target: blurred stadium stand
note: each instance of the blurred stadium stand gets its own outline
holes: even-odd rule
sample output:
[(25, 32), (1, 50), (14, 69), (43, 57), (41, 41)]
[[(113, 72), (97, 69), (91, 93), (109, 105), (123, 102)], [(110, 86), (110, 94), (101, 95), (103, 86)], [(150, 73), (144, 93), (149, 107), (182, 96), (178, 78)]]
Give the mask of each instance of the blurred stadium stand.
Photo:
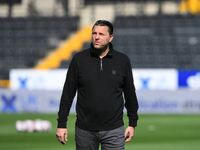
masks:
[(59, 43), (56, 43), (56, 40), (66, 39), (70, 34), (78, 29), (78, 23), (79, 17), (65, 17), (49, 17), (27, 18), (0, 18), (0, 65), (1, 63), (0, 72), (0, 79), (8, 79), (9, 70), (13, 68), (32, 68), (36, 64), (38, 60), (44, 57), (49, 51), (58, 46)]
[[(126, 54), (130, 57), (131, 63), (133, 68), (165, 68), (188, 69), (200, 69), (200, 20), (200, 16), (190, 15), (159, 15), (155, 16), (118, 16), (115, 18), (113, 23), (114, 27), (114, 35), (115, 37), (112, 43), (114, 44), (114, 48)], [(64, 61), (61, 66), (61, 68), (65, 67), (70, 63)], [(86, 43), (83, 48), (83, 49), (88, 47), (90, 43)]]
[[(81, 28), (86, 24), (92, 25), (96, 19), (107, 19), (109, 15), (114, 26), (114, 38), (113, 43), (115, 48), (120, 51), (129, 55), (133, 68), (166, 68), (189, 69), (200, 69), (200, 19), (199, 10), (198, 0), (193, 1), (189, 0), (185, 1), (177, 0), (127, 0), (122, 1), (116, 0), (68, 0), (68, 4), (63, 0), (58, 1), (54, 0), (43, 1), (19, 0), (15, 3), (11, 0), (8, 1), (0, 0), (0, 80), (9, 80), (9, 70), (13, 68), (33, 68), (39, 60), (47, 56), (49, 52), (58, 47), (61, 41), (70, 37), (75, 32)], [(98, 16), (97, 7), (101, 4), (101, 10), (108, 5), (115, 11), (105, 16)], [(67, 68), (70, 60), (63, 60), (59, 68)], [(85, 43), (83, 49), (89, 46), (89, 43)], [(24, 14), (18, 14), (14, 12), (27, 12)], [(43, 10), (41, 6), (46, 6)], [(51, 9), (47, 4), (51, 5)], [(18, 5), (18, 11), (16, 9)]]
[(116, 48), (122, 52), (128, 54), (131, 60), (132, 66), (135, 68), (166, 68), (189, 69), (200, 68), (200, 30), (200, 16), (188, 15), (157, 15), (159, 16), (145, 17), (147, 16), (137, 17), (130, 16), (128, 17), (120, 16), (115, 18), (114, 24), (115, 28), (115, 37), (113, 42)]

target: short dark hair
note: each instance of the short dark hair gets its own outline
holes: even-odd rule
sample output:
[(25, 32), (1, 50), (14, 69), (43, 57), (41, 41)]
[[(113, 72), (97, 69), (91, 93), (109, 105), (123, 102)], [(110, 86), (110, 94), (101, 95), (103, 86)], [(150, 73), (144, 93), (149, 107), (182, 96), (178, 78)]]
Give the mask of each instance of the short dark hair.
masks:
[(108, 31), (111, 36), (113, 33), (113, 27), (112, 23), (108, 22), (110, 21), (104, 20), (97, 20), (93, 26), (92, 29), (93, 31), (94, 26), (108, 26)]

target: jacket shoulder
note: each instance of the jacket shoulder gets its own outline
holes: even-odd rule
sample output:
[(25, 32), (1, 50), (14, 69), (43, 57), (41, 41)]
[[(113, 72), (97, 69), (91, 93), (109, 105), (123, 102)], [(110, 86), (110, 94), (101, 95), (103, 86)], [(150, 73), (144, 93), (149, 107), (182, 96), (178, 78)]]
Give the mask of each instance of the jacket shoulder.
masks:
[(129, 61), (129, 57), (125, 54), (116, 50), (113, 50), (113, 55), (115, 55), (117, 57), (126, 61)]
[(73, 57), (76, 59), (83, 58), (81, 57), (88, 56), (90, 53), (90, 48), (86, 49), (85, 49), (75, 54)]

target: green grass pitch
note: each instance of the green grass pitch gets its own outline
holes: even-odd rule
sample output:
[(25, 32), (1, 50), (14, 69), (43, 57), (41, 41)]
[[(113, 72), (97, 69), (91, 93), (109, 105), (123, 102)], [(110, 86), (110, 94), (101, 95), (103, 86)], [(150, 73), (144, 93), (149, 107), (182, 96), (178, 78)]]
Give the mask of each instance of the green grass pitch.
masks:
[[(55, 114), (0, 114), (0, 150), (75, 150), (74, 131), (75, 115), (70, 114), (68, 125), (68, 141), (66, 145), (63, 145), (58, 142), (55, 135), (57, 122), (56, 123), (57, 115)], [(135, 136), (131, 142), (125, 144), (125, 149), (128, 150), (177, 150), (199, 150), (200, 146), (200, 115), (139, 115), (138, 126), (135, 131)], [(18, 120), (24, 120), (29, 119), (33, 120), (38, 119), (49, 120), (52, 124), (52, 130), (48, 133), (18, 133), (15, 129), (15, 122)], [(124, 116), (125, 125), (126, 127), (128, 121), (126, 116)]]

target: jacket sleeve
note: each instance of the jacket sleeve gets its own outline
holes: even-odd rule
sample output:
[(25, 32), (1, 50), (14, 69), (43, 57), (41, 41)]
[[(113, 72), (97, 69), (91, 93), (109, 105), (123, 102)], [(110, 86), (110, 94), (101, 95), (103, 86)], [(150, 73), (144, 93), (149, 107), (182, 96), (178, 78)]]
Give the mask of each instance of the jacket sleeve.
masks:
[(125, 68), (126, 74), (125, 80), (124, 83), (125, 83), (124, 86), (124, 92), (125, 102), (125, 106), (127, 110), (127, 114), (129, 119), (129, 126), (135, 127), (136, 126), (137, 126), (138, 115), (137, 110), (138, 112), (138, 102), (135, 90), (135, 87), (133, 81), (132, 67), (131, 66), (129, 58)]
[(72, 103), (76, 93), (77, 85), (77, 66), (74, 58), (73, 58), (69, 66), (66, 78), (63, 89), (61, 97), (59, 110), (58, 113), (58, 120), (57, 118), (58, 123), (57, 127), (60, 128), (66, 128), (67, 126), (67, 118), (69, 114)]

